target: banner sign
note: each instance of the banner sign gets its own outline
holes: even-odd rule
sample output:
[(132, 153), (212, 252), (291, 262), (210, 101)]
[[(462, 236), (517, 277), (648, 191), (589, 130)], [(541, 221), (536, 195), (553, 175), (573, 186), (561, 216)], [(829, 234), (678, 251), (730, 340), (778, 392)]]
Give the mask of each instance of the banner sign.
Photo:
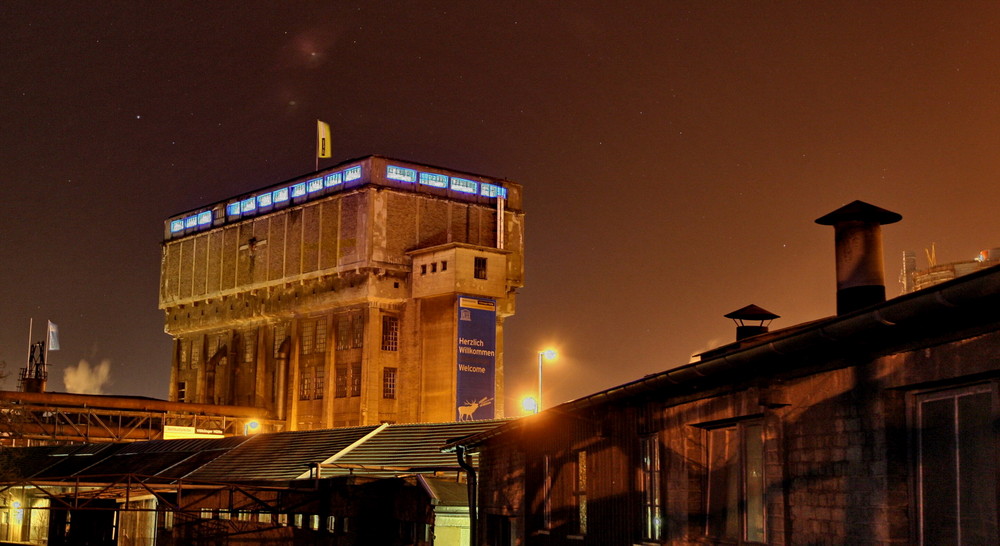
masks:
[(458, 421), (470, 420), (493, 419), (495, 415), (493, 403), (495, 398), (496, 336), (496, 304), (495, 300), (458, 296), (458, 316), (456, 417)]
[(224, 438), (224, 434), (222, 430), (216, 429), (206, 429), (187, 426), (163, 425), (163, 440), (205, 438)]

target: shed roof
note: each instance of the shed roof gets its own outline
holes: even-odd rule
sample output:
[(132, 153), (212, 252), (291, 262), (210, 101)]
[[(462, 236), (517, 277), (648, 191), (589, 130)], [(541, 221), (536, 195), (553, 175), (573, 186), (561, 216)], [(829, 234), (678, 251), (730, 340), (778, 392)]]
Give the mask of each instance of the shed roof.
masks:
[(311, 464), (320, 462), (343, 450), (376, 429), (377, 425), (345, 428), (259, 434), (238, 448), (212, 461), (189, 475), (189, 479), (211, 481), (292, 480), (308, 472)]
[(12, 449), (19, 462), (19, 478), (58, 480), (82, 478), (92, 482), (114, 481), (128, 475), (153, 477), (155, 482), (171, 482), (178, 479), (217, 483), (286, 481), (310, 477), (310, 471), (317, 463), (326, 463), (322, 477), (356, 474), (383, 476), (460, 469), (454, 454), (441, 453), (441, 446), (458, 438), (481, 433), (508, 421), (499, 420), (366, 426), (334, 429), (282, 432), (216, 439), (166, 440), (120, 444), (97, 444)]
[(541, 418), (546, 414), (570, 413), (632, 396), (646, 396), (652, 393), (662, 397), (709, 388), (720, 383), (790, 371), (804, 362), (850, 362), (843, 355), (848, 354), (856, 359), (860, 355), (877, 356), (943, 342), (969, 331), (979, 331), (1000, 326), (1000, 316), (995, 312), (1000, 304), (1000, 264), (883, 302), (848, 313), (793, 326), (730, 345), (732, 350), (717, 349), (703, 354), (701, 360), (653, 374), (552, 407), (541, 414), (527, 417), (448, 444), (445, 449), (453, 450), (458, 447), (477, 448), (490, 439), (516, 430), (523, 424)]

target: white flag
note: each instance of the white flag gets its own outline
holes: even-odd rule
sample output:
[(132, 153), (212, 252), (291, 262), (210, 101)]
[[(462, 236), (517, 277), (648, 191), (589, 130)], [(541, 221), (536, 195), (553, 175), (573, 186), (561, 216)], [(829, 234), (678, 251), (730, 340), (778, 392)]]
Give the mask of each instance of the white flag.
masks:
[(54, 351), (59, 350), (58, 331), (58, 326), (54, 323), (48, 320), (48, 349)]
[(330, 127), (327, 123), (317, 120), (317, 158), (331, 158), (330, 141)]

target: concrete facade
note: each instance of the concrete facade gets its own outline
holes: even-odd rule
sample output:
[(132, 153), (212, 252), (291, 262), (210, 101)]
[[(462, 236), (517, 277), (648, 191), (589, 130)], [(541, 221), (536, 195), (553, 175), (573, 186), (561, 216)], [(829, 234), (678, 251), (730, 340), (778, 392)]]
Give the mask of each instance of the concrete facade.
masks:
[(170, 397), (174, 401), (255, 406), (293, 430), (357, 425), (454, 420), (457, 405), (456, 360), (458, 297), (467, 296), (496, 302), (495, 411), (488, 417), (503, 416), (502, 322), (514, 313), (514, 293), (523, 283), (523, 215), (519, 184), (371, 155), (166, 220), (159, 305), (166, 315), (166, 331), (175, 339)]

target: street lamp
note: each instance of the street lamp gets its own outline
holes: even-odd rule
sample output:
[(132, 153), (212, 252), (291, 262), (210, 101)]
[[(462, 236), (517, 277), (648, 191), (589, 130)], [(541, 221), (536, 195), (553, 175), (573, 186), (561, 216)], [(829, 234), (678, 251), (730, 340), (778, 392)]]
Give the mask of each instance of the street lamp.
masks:
[(542, 377), (543, 361), (547, 359), (550, 360), (554, 360), (557, 355), (556, 351), (549, 349), (548, 350), (542, 351), (538, 353), (538, 389), (536, 403), (537, 411), (541, 411), (542, 407)]

